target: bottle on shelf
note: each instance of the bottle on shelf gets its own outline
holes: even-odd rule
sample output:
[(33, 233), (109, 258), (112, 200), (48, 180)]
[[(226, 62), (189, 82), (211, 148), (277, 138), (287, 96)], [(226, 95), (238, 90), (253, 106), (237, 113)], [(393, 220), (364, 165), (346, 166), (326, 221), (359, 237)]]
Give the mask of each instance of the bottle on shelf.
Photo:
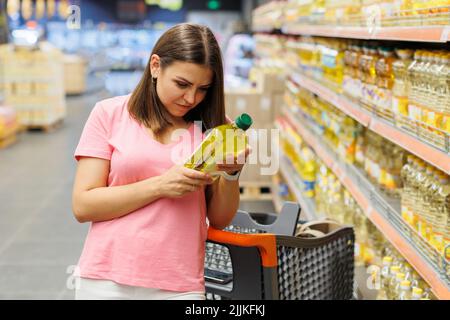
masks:
[(411, 290), (411, 283), (409, 280), (405, 280), (400, 283), (400, 285), (399, 290), (397, 298), (399, 300), (411, 300), (412, 293)]
[(439, 252), (444, 256), (445, 236), (450, 210), (450, 184), (449, 177), (445, 173), (441, 172), (439, 179), (439, 187), (433, 199), (436, 208), (435, 215), (433, 222), (433, 231), (432, 235), (433, 240), (432, 243)]
[(425, 237), (426, 229), (426, 225), (424, 217), (422, 215), (421, 204), (421, 197), (420, 188), (424, 181), (426, 177), (425, 172), (425, 163), (422, 159), (417, 159), (417, 169), (414, 176), (412, 180), (412, 198), (413, 220), (413, 226), (420, 236)]
[(394, 119), (392, 109), (392, 91), (394, 76), (393, 70), (394, 54), (394, 49), (391, 47), (380, 47), (378, 51), (379, 59), (375, 62), (376, 76), (376, 85), (374, 95), (374, 103), (377, 109), (377, 114), (383, 118), (393, 123)]
[(387, 289), (389, 284), (390, 274), (390, 269), (392, 265), (393, 259), (391, 256), (387, 256), (383, 257), (381, 273), (381, 285), (376, 299), (379, 300), (387, 300)]
[(408, 82), (407, 78), (408, 74), (407, 69), (410, 64), (413, 55), (413, 51), (409, 49), (397, 49), (396, 53), (399, 58), (395, 60), (393, 64), (394, 82), (392, 90), (393, 97), (392, 100), (392, 109), (395, 114), (404, 117), (408, 117)]
[(392, 278), (391, 281), (389, 285), (388, 296), (389, 300), (394, 300), (398, 297), (400, 290), (401, 282), (404, 281), (405, 277), (405, 274), (401, 272), (400, 273), (400, 268), (399, 270), (396, 274), (395, 272), (395, 278)]
[(421, 288), (417, 287), (413, 287), (411, 296), (411, 300), (421, 300), (423, 294), (423, 290)]
[(391, 265), (386, 292), (388, 300), (392, 300), (393, 298), (393, 292), (395, 288), (396, 281), (396, 277), (397, 273), (400, 273), (400, 266), (395, 264), (395, 262), (394, 260), (392, 267)]
[(428, 241), (430, 241), (432, 232), (432, 226), (431, 224), (433, 219), (432, 214), (431, 208), (433, 193), (433, 189), (432, 188), (434, 180), (434, 173), (433, 175), (434, 168), (430, 165), (426, 165), (425, 170), (424, 177), (419, 187), (420, 196), (418, 206), (424, 225), (425, 223), (424, 230), (422, 236)]
[(404, 221), (409, 225), (413, 225), (412, 196), (412, 178), (414, 174), (414, 170), (413, 166), (414, 156), (409, 154), (407, 157), (407, 163), (403, 167), (401, 173), (402, 180), (403, 186), (401, 197), (401, 214)]
[(408, 94), (408, 117), (413, 121), (419, 121), (421, 118), (421, 112), (420, 101), (419, 86), (421, 79), (420, 74), (424, 64), (423, 57), (423, 50), (417, 50), (414, 54), (414, 59), (408, 67), (408, 83), (407, 87), (409, 91)]

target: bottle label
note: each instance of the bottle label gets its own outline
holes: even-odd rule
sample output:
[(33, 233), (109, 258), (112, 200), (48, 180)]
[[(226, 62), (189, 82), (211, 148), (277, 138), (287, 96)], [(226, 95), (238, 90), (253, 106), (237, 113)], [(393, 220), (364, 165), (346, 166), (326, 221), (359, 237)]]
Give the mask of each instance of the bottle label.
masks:
[(393, 97), (392, 99), (392, 103), (393, 111), (398, 114), (400, 114), (407, 117), (408, 115), (408, 101), (407, 97)]
[(380, 169), (380, 173), (379, 182), (380, 185), (388, 187), (387, 186), (386, 182), (387, 174), (387, 173), (385, 169)]
[(450, 239), (446, 238), (444, 240), (444, 250), (443, 255), (447, 262), (450, 262)]
[(436, 232), (434, 232), (433, 237), (433, 241), (432, 245), (440, 252), (443, 250), (444, 246), (444, 239), (443, 234)]
[(401, 214), (404, 221), (409, 224), (410, 222), (409, 218), (408, 209), (407, 207), (403, 205), (401, 208)]
[(397, 185), (396, 180), (394, 176), (388, 172), (386, 172), (385, 180), (385, 184), (386, 188), (393, 190), (396, 189)]

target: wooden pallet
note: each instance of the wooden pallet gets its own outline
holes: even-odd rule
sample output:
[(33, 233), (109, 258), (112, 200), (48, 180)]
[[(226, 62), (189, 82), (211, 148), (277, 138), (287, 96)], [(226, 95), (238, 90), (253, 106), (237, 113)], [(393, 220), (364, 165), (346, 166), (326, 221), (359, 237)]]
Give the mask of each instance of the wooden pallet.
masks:
[(272, 192), (271, 194), (272, 187), (271, 183), (263, 182), (265, 183), (255, 182), (240, 182), (240, 199), (244, 201), (247, 200), (272, 200)]
[(63, 119), (60, 119), (54, 122), (54, 123), (42, 125), (25, 125), (26, 130), (31, 131), (41, 131), (47, 133), (53, 132), (61, 127), (63, 123)]

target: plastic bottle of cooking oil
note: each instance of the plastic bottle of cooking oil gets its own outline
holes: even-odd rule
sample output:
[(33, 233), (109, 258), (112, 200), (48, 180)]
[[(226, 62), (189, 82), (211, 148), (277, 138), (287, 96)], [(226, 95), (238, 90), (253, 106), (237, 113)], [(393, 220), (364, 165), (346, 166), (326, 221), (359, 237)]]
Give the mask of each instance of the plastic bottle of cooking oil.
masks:
[(316, 204), (316, 208), (317, 212), (322, 214), (326, 213), (326, 205), (327, 183), (327, 179), (328, 172), (327, 174), (328, 169), (325, 165), (321, 164), (319, 168), (318, 180), (315, 186), (315, 190), (316, 198), (315, 196)]
[(304, 186), (304, 190), (303, 194), (308, 198), (314, 198), (314, 186), (316, 179), (316, 163), (314, 158), (314, 154), (309, 147), (302, 148), (303, 160), (303, 164), (301, 170), (301, 175), (303, 182)]
[(387, 161), (385, 166), (385, 170), (384, 185), (386, 192), (391, 196), (396, 197), (400, 197), (400, 191), (402, 186), (401, 175), (401, 170), (403, 166), (405, 159), (405, 151), (400, 147), (391, 143), (385, 144), (385, 146), (388, 147), (385, 154)]
[(413, 51), (406, 49), (397, 49), (396, 53), (400, 59), (395, 60), (393, 64), (394, 84), (392, 90), (393, 95), (392, 102), (392, 108), (394, 113), (399, 114), (406, 117), (408, 116), (408, 82), (407, 78), (408, 74), (407, 70), (409, 65), (411, 64), (411, 60), (413, 55)]
[(437, 229), (435, 223), (435, 217), (439, 214), (439, 210), (442, 210), (439, 206), (439, 202), (437, 199), (438, 195), (438, 191), (441, 187), (440, 178), (441, 174), (439, 170), (435, 169), (433, 171), (433, 181), (428, 194), (427, 193), (427, 198), (429, 201), (429, 216), (425, 218), (427, 219), (427, 223), (429, 222), (431, 226), (432, 231), (429, 241), (432, 246), (436, 248), (438, 247), (436, 240), (435, 234), (434, 234)]
[(364, 266), (365, 264), (364, 258), (365, 258), (366, 245), (366, 241), (367, 235), (365, 226), (364, 221), (364, 214), (361, 209), (357, 207), (354, 218), (354, 226), (356, 235), (356, 239), (358, 243), (358, 247), (356, 248), (355, 246), (356, 256), (356, 263), (354, 263), (358, 266)]
[(432, 297), (431, 288), (427, 286), (423, 289), (423, 293), (422, 296), (420, 300), (431, 300)]
[(426, 108), (428, 107), (427, 102), (427, 89), (428, 85), (427, 85), (429, 70), (433, 60), (431, 51), (424, 51), (422, 54), (422, 59), (423, 63), (419, 69), (418, 70), (418, 85), (417, 89), (418, 91), (418, 95), (417, 99), (418, 103), (422, 108)]
[(440, 73), (444, 66), (442, 59), (444, 55), (442, 52), (433, 52), (433, 60), (429, 70), (428, 89), (428, 99), (427, 103), (429, 107), (434, 109), (435, 112), (442, 114), (444, 109), (438, 104), (439, 100), (439, 79)]
[(388, 113), (385, 114), (388, 119), (393, 121), (391, 112), (392, 98), (392, 89), (394, 77), (392, 64), (394, 60), (394, 52), (393, 48), (389, 47), (382, 47), (378, 50), (379, 58), (375, 63), (376, 75), (376, 81), (377, 87), (375, 97), (375, 102), (376, 106), (384, 110)]
[(382, 146), (384, 145), (385, 141), (385, 139), (380, 136), (376, 134), (374, 136), (374, 143), (375, 147), (373, 155), (372, 163), (373, 167), (372, 169), (374, 181), (379, 185), (381, 184), (381, 172), (382, 160), (386, 158), (384, 154), (383, 155), (383, 150)]
[(361, 81), (361, 100), (365, 103), (369, 102), (368, 101), (368, 93), (367, 80), (370, 75), (369, 72), (369, 61), (371, 58), (369, 55), (369, 48), (366, 44), (362, 46), (362, 52), (360, 56), (359, 63), (359, 74)]
[(405, 281), (405, 274), (401, 272), (399, 272), (396, 274), (396, 278), (395, 285), (393, 291), (393, 295), (391, 299), (394, 300), (398, 300), (401, 290), (402, 282)]
[(431, 92), (433, 89), (433, 79), (432, 72), (436, 65), (435, 66), (436, 61), (435, 57), (437, 52), (427, 51), (424, 56), (425, 62), (424, 68), (422, 70), (421, 93), (422, 98), (421, 103), (423, 107), (429, 110), (433, 110), (434, 106), (431, 105)]
[(410, 225), (412, 225), (411, 203), (411, 196), (412, 191), (411, 180), (413, 172), (413, 163), (414, 155), (408, 155), (406, 164), (402, 167), (401, 174), (403, 186), (401, 197), (401, 214), (404, 221)]
[(424, 63), (423, 58), (423, 50), (417, 50), (414, 54), (414, 59), (408, 68), (408, 83), (409, 95), (408, 108), (409, 118), (412, 120), (421, 120), (421, 110), (419, 98), (420, 98), (419, 90), (420, 76), (420, 71), (423, 67)]
[(448, 220), (450, 209), (450, 183), (449, 178), (446, 174), (442, 172), (439, 178), (440, 178), (439, 182), (440, 184), (439, 188), (435, 194), (434, 200), (437, 209), (435, 213), (436, 214), (433, 220), (433, 243), (436, 248), (439, 252), (443, 252), (445, 242), (444, 241)]
[(397, 294), (398, 291), (399, 293), (399, 289), (401, 281), (403, 281), (405, 277), (404, 273), (400, 272), (400, 266), (397, 272), (393, 271), (395, 272), (395, 277), (393, 273), (393, 277), (390, 280), (388, 292), (388, 298), (389, 300), (393, 300), (396, 298)]
[(433, 195), (432, 193), (432, 186), (434, 181), (434, 177), (433, 173), (434, 169), (431, 165), (426, 165), (426, 167), (423, 182), (419, 185), (420, 196), (420, 200), (418, 204), (419, 210), (423, 220), (425, 224), (425, 230), (423, 235), (428, 241), (430, 238), (432, 233), (431, 229), (432, 227), (431, 223), (432, 219), (430, 207), (431, 207), (431, 200)]
[(413, 274), (413, 270), (411, 265), (407, 262), (406, 261), (403, 265), (403, 268), (401, 270), (405, 275), (405, 280), (412, 281)]
[(405, 280), (400, 283), (400, 284), (398, 296), (397, 300), (411, 300), (411, 293), (412, 295), (411, 288), (411, 282), (407, 280)]
[(436, 94), (434, 103), (438, 111), (439, 112), (444, 114), (444, 118), (442, 121), (440, 128), (450, 134), (450, 53), (447, 52), (440, 55), (440, 64), (438, 68), (436, 68), (434, 76), (435, 81), (434, 84)]
[(421, 288), (417, 287), (413, 287), (411, 296), (411, 300), (420, 300), (422, 298), (423, 290)]
[(381, 286), (376, 299), (379, 300), (387, 300), (387, 290), (389, 282), (390, 272), (390, 267), (392, 266), (393, 258), (390, 256), (385, 256), (382, 261), (381, 278)]
[(415, 228), (419, 234), (423, 237), (425, 237), (426, 231), (426, 223), (424, 218), (422, 214), (421, 198), (420, 188), (424, 181), (426, 177), (425, 170), (425, 164), (423, 160), (419, 159), (417, 163), (417, 170), (415, 175), (412, 181), (413, 191), (412, 204), (414, 215), (413, 221), (417, 222)]
[(392, 146), (389, 142), (385, 144), (380, 146), (381, 150), (380, 154), (384, 154), (384, 157), (379, 157), (378, 162), (380, 172), (378, 180), (378, 184), (380, 187), (380, 189), (386, 192), (387, 190), (386, 179), (388, 168), (388, 163), (390, 162), (391, 158), (392, 150)]
[(217, 178), (221, 173), (217, 170), (217, 163), (221, 162), (226, 164), (226, 158), (228, 154), (232, 154), (236, 156), (243, 154), (247, 146), (248, 139), (245, 132), (252, 124), (252, 118), (247, 114), (243, 113), (232, 123), (219, 126), (213, 129), (207, 136), (191, 156), (185, 163), (185, 167), (204, 172), (208, 172)]

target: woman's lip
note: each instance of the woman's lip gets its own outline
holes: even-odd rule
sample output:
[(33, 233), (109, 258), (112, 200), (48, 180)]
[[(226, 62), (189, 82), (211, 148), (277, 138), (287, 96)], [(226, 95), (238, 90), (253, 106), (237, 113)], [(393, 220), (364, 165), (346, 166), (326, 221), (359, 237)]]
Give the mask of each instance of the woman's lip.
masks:
[(176, 104), (179, 106), (185, 108), (191, 108), (191, 106), (187, 106), (179, 104)]

